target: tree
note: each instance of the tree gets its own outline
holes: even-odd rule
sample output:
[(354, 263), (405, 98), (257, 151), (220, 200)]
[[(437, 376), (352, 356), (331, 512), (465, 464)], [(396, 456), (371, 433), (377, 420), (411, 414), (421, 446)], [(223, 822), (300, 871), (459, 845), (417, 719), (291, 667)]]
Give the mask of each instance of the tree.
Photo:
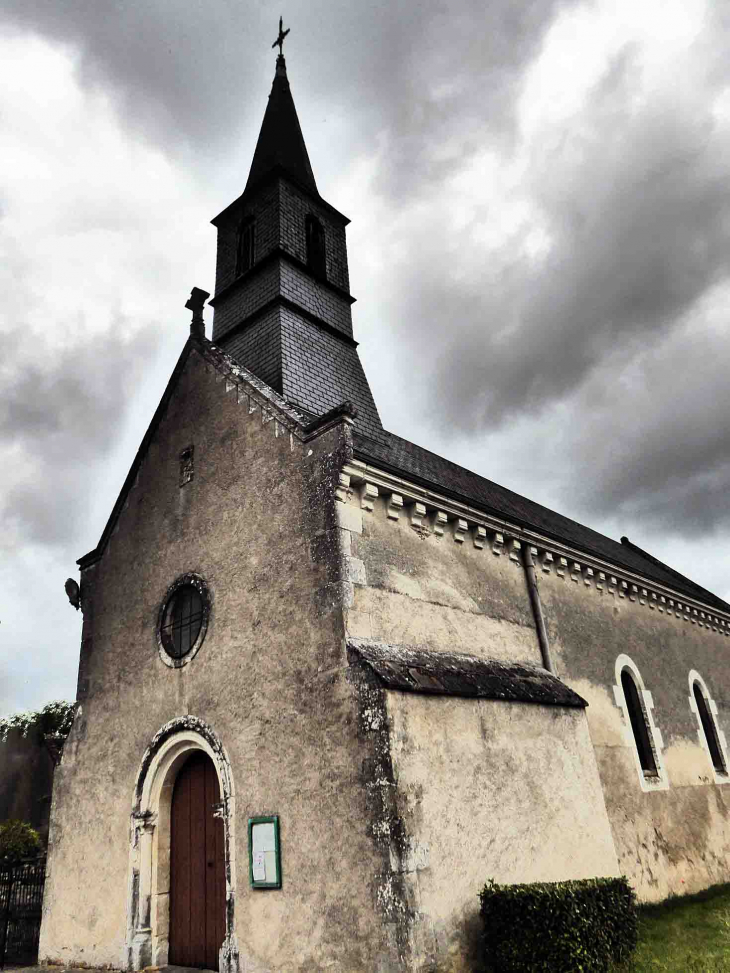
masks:
[(62, 741), (67, 737), (73, 723), (76, 707), (74, 703), (63, 701), (54, 701), (47, 704), (41, 710), (21, 713), (5, 718), (0, 719), (0, 741), (5, 741), (9, 732), (14, 729), (18, 729), (23, 737), (27, 737), (31, 731), (38, 734), (39, 742), (49, 737)]
[(15, 819), (10, 819), (0, 824), (0, 862), (14, 863), (25, 858), (34, 857), (42, 849), (42, 843), (39, 835), (28, 823)]

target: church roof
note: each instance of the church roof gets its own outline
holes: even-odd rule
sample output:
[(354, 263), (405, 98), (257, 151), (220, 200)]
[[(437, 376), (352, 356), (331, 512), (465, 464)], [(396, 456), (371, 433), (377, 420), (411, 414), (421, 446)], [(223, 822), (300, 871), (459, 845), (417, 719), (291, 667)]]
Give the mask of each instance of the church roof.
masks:
[(437, 489), (454, 498), (505, 519), (521, 527), (530, 528), (553, 539), (646, 577), (724, 612), (730, 611), (729, 604), (625, 539), (620, 543), (520, 495), (390, 432), (383, 432), (376, 441), (356, 430), (353, 443), (357, 457), (378, 467), (408, 478), (414, 482)]
[(244, 192), (266, 177), (273, 170), (282, 170), (291, 176), (303, 187), (315, 195), (319, 195), (288, 81), (284, 56), (278, 55), (275, 76)]
[[(356, 457), (377, 467), (404, 477), (511, 522), (516, 526), (534, 530), (548, 537), (638, 574), (724, 612), (730, 612), (730, 604), (685, 577), (624, 538), (622, 543), (617, 542), (390, 432), (379, 430), (377, 440), (357, 430), (360, 422), (356, 417), (353, 435), (353, 449)], [(94, 563), (104, 551), (157, 428), (193, 347), (219, 372), (237, 381), (243, 380), (265, 398), (273, 409), (293, 428), (300, 428), (304, 434), (311, 429), (310, 416), (297, 411), (281, 396), (214, 344), (202, 336), (186, 343), (140, 446), (97, 546), (78, 561), (82, 569)], [(337, 412), (322, 402), (321, 414)]]

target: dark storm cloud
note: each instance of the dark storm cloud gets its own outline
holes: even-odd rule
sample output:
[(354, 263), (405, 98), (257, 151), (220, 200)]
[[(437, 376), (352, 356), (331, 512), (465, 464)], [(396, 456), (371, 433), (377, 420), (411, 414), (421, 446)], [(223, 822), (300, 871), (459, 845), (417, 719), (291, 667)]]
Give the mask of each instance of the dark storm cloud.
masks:
[[(373, 184), (386, 213), (397, 219), (411, 203), (434, 211), (426, 232), (398, 240), (380, 298), (403, 349), (432, 375), (426, 392), (435, 422), (470, 437), (509, 427), (515, 418), (540, 417), (561, 402), (572, 427), (590, 430), (588, 438), (559, 430), (568, 484), (571, 461), (581, 468), (583, 509), (600, 513), (615, 511), (669, 525), (679, 508), (688, 530), (710, 530), (718, 521), (718, 498), (727, 481), (727, 446), (701, 428), (718, 430), (722, 385), (704, 381), (699, 361), (682, 373), (681, 393), (686, 442), (678, 432), (674, 390), (653, 373), (657, 394), (651, 411), (637, 387), (624, 388), (619, 380), (632, 357), (653, 349), (658, 355), (712, 287), (729, 273), (730, 221), (727, 139), (710, 114), (712, 96), (725, 82), (724, 29), (707, 14), (704, 39), (698, 40), (694, 75), (679, 66), (675, 85), (642, 94), (638, 50), (629, 46), (614, 58), (579, 113), (531, 149), (522, 190), (544, 224), (550, 242), (548, 255), (528, 256), (527, 241), (519, 234), (495, 250), (475, 244), (475, 231), (491, 225), (496, 211), (476, 200), (463, 231), (446, 230), (448, 214), (440, 203), (449, 177), (476, 164), (485, 147), (499, 153), (506, 167), (519, 149), (517, 106), (528, 64), (536, 57), (557, 14), (574, 4), (543, 2), (412, 3), (332, 5), (329, 0), (295, 1), (285, 11), (289, 71), (301, 117), (340, 113), (351, 153), (377, 152), (379, 167)], [(2, 15), (14, 26), (72, 46), (78, 52), (83, 79), (115, 92), (130, 119), (167, 151), (194, 150), (201, 170), (213, 152), (230, 161), (237, 151), (222, 147), (244, 130), (257, 131), (268, 87), (279, 8), (224, 0), (171, 4), (165, 0), (114, 4), (88, 0), (6, 0)], [(589, 461), (591, 445), (608, 426), (614, 429), (611, 462)], [(621, 411), (645, 417), (646, 430), (610, 419)], [(315, 167), (321, 148), (302, 118)], [(25, 422), (52, 422), (29, 405)], [(345, 151), (330, 143), (329, 154)]]
[[(391, 161), (384, 178), (399, 192), (410, 191), (423, 180), (438, 178), (439, 168), (425, 151), (465, 122), (477, 139), (487, 117), (495, 132), (509, 117), (516, 78), (541, 38), (557, 4), (529, 0), (486, 6), (479, 0), (465, 0), (458, 8), (444, 3), (415, 4), (410, 0), (381, 4), (332, 5), (330, 0), (295, 0), (287, 5), (285, 21), (293, 29), (286, 45), (297, 100), (322, 118), (332, 109), (345, 117), (357, 115), (352, 134), (370, 145), (377, 132), (385, 132)], [(79, 54), (83, 80), (115, 91), (128, 117), (168, 150), (187, 147), (204, 156), (247, 125), (258, 125), (264, 105), (265, 72), (274, 68), (270, 43), (275, 38), (279, 8), (265, 3), (243, 5), (235, 0), (170, 4), (169, 0), (117, 3), (77, 0), (49, 4), (48, 0), (4, 0), (2, 15), (6, 25), (70, 45)]]
[(5, 543), (16, 534), (20, 541), (52, 546), (74, 539), (88, 514), (88, 500), (95, 486), (95, 477), (109, 459), (125, 423), (128, 405), (141, 370), (148, 367), (160, 337), (150, 328), (130, 338), (119, 337), (123, 322), (115, 321), (115, 333), (96, 336), (77, 346), (44, 352), (19, 332), (9, 334), (5, 345), (18, 353), (5, 361), (0, 371), (0, 450), (13, 461), (0, 504), (0, 519), (4, 524)]
[(605, 389), (611, 373), (599, 377), (582, 392), (576, 407), (583, 420), (573, 428), (569, 462), (574, 470), (587, 472), (572, 478), (572, 500), (594, 515), (614, 517), (653, 535), (666, 533), (692, 538), (730, 527), (730, 437), (727, 431), (727, 417), (730, 412), (730, 384), (727, 380), (727, 335), (709, 332), (698, 325), (686, 327), (654, 354), (645, 354), (625, 370), (616, 390)]
[[(386, 29), (401, 31), (398, 56), (374, 82), (385, 143), (376, 189), (390, 197), (396, 214), (409, 198), (440, 191), (445, 178), (488, 142), (509, 143), (514, 133), (514, 105), (523, 71), (539, 49), (557, 10), (571, 5), (549, 0), (539, 3), (523, 0), (498, 4), (485, 4), (478, 0), (467, 0), (458, 4), (429, 4), (414, 16)], [(359, 112), (362, 92), (347, 92)]]
[[(730, 207), (727, 135), (715, 131), (703, 100), (671, 101), (663, 98), (624, 112), (608, 126), (606, 106), (593, 103), (557, 153), (533, 164), (532, 199), (545, 219), (552, 242), (549, 257), (531, 260), (522, 250), (522, 240), (498, 253), (478, 277), (445, 286), (422, 264), (411, 269), (409, 318), (422, 321), (436, 342), (453, 333), (453, 343), (439, 363), (439, 389), (450, 389), (446, 421), (473, 428), (498, 423), (511, 415), (537, 409), (572, 392), (619, 347), (658, 340), (668, 334), (705, 293), (730, 271)], [(456, 317), (464, 325), (456, 334), (447, 324)], [(432, 281), (424, 287), (420, 278)]]
[[(520, 185), (547, 231), (548, 252), (530, 256), (524, 233), (481, 255), (473, 240), (474, 227), (487, 226), (494, 213), (478, 205), (464, 231), (444, 235), (437, 223), (449, 215), (434, 200), (434, 219), (393, 271), (399, 332), (432, 375), (426, 393), (435, 425), (468, 437), (502, 431), (517, 452), (522, 444), (511, 430), (513, 421), (532, 418), (534, 435), (554, 436), (553, 461), (565, 463), (563, 495), (567, 506), (590, 523), (608, 515), (687, 537), (710, 533), (729, 522), (725, 497), (730, 493), (730, 438), (724, 432), (729, 399), (721, 362), (727, 359), (727, 337), (678, 340), (730, 270), (729, 128), (713, 116), (711, 103), (725, 81), (714, 70), (726, 55), (709, 33), (689, 68), (685, 63), (663, 88), (642, 91), (636, 50), (627, 48), (610, 64), (582, 110), (564, 125), (546, 129), (543, 143), (530, 149), (527, 177)], [(643, 360), (646, 386), (625, 384), (622, 379), (634, 358)], [(566, 428), (550, 427), (550, 416), (560, 404)]]
[(247, 34), (248, 23), (241, 4), (189, 2), (173, 5), (164, 1), (114, 3), (83, 0), (55, 3), (44, 0), (5, 0), (2, 13), (5, 24), (72, 47), (80, 57), (83, 82), (112, 88), (120, 99), (129, 120), (137, 121), (150, 135), (155, 131), (171, 150), (177, 142), (195, 141), (199, 150), (205, 146), (205, 137), (215, 130), (251, 80), (252, 64), (241, 54), (252, 43)]

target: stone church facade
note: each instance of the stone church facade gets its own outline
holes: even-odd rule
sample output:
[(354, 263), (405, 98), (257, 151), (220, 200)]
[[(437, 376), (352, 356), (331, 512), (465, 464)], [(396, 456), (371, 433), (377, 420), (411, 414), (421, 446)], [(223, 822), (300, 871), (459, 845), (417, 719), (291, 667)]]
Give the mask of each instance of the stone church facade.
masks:
[(654, 900), (730, 879), (730, 780), (724, 727), (728, 718), (730, 606), (632, 544), (614, 542), (384, 430), (353, 340), (345, 231), (347, 220), (318, 193), (281, 57), (244, 193), (216, 218), (218, 253), (212, 342), (204, 336), (202, 291), (192, 291), (192, 330), (97, 547), (80, 560), (83, 621), (77, 716), (56, 773), (40, 960), (131, 969), (170, 963), (231, 971), (463, 971), (473, 968), (479, 928), (477, 892), (489, 877), (504, 883), (627, 874), (642, 900)]

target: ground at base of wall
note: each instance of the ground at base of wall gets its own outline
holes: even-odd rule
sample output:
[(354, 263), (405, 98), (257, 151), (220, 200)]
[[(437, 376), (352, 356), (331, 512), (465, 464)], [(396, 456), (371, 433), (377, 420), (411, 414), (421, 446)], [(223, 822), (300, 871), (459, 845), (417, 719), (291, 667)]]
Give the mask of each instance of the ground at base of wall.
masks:
[[(118, 973), (109, 967), (103, 968), (65, 966), (57, 964), (49, 964), (37, 966), (27, 966), (7, 965), (2, 968), (2, 973)], [(171, 966), (164, 967), (148, 967), (138, 973), (211, 973), (213, 972), (194, 968)]]
[[(633, 959), (627, 966), (613, 969), (612, 973), (730, 973), (730, 884), (715, 886), (691, 896), (671, 898), (661, 903), (642, 906), (639, 911), (639, 944)], [(2, 973), (111, 973), (107, 970), (49, 965), (39, 966), (6, 966)], [(204, 971), (169, 966), (148, 968), (142, 973), (204, 973)]]
[[(100, 969), (102, 968), (88, 967), (66, 966), (59, 964), (53, 964), (26, 966), (22, 966), (11, 964), (2, 967), (2, 973), (118, 973), (110, 968)], [(199, 969), (196, 973), (202, 973)]]
[(631, 964), (621, 969), (621, 973), (709, 973), (730, 973), (730, 884), (712, 887), (693, 896), (671, 898), (661, 903), (639, 907), (639, 944)]

